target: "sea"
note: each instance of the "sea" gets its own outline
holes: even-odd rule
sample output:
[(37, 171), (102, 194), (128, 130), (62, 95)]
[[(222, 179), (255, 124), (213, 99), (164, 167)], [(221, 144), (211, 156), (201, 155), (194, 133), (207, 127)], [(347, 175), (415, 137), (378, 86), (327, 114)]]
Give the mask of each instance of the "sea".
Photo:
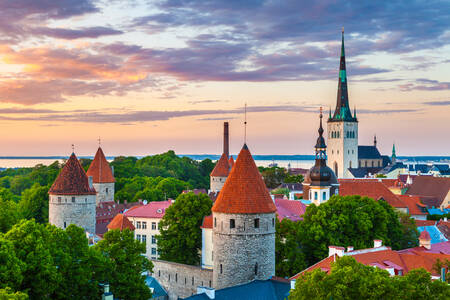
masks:
[[(281, 167), (301, 168), (308, 169), (314, 164), (314, 155), (253, 155), (256, 165), (266, 167), (275, 165)], [(0, 156), (0, 170), (8, 168), (33, 167), (38, 164), (49, 165), (56, 161), (62, 162), (69, 157), (63, 156)], [(427, 164), (433, 164), (437, 163), (442, 164), (450, 164), (450, 156), (401, 156), (396, 159), (407, 164), (414, 164), (418, 163)], [(184, 156), (199, 161), (208, 158), (214, 161), (219, 159), (221, 155), (207, 154), (181, 154), (178, 156)], [(93, 156), (81, 156), (78, 158), (86, 158), (93, 159)], [(109, 155), (106, 160), (111, 161), (115, 158)], [(139, 159), (145, 156), (137, 156)], [(232, 155), (236, 159), (237, 155)]]

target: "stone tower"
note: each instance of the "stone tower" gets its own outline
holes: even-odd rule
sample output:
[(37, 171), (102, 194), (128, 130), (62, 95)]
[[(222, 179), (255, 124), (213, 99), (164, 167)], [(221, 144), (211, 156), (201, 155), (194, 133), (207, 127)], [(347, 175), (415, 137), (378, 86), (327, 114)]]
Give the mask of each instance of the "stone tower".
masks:
[(91, 233), (95, 233), (96, 215), (96, 192), (92, 183), (92, 178), (88, 178), (85, 172), (74, 153), (72, 154), (49, 190), (49, 223), (64, 229), (72, 223), (82, 228)]
[(328, 165), (331, 167), (338, 178), (347, 178), (351, 177), (348, 168), (358, 168), (358, 123), (355, 110), (353, 117), (349, 105), (346, 70), (344, 44), (344, 32), (342, 29), (342, 40), (339, 75), (338, 90), (336, 107), (333, 115), (330, 114), (328, 121)]
[(96, 153), (95, 157), (90, 166), (87, 172), (87, 175), (93, 177), (93, 185), (97, 193), (97, 197), (96, 202), (98, 206), (102, 202), (109, 202), (114, 201), (114, 197), (115, 189), (114, 185), (115, 183), (115, 179), (111, 168), (109, 164), (106, 159), (101, 147), (99, 147)]
[(229, 123), (224, 121), (224, 126), (223, 149), (223, 153), (220, 158), (210, 175), (210, 192), (218, 193), (222, 188), (227, 178), (231, 168), (229, 154)]
[(326, 161), (327, 152), (326, 151), (327, 146), (323, 137), (322, 118), (322, 109), (321, 107), (320, 116), (320, 124), (318, 132), (319, 134), (315, 147), (315, 164), (308, 172), (303, 183), (303, 196), (305, 200), (309, 200), (316, 205), (319, 205), (329, 200), (331, 196), (338, 193), (339, 184), (333, 171), (327, 166)]
[(213, 226), (213, 246), (214, 252), (213, 265), (213, 284), (215, 290), (246, 283), (255, 279), (265, 280), (275, 275), (275, 217), (276, 208), (258, 170), (247, 146), (244, 144), (230, 173), (226, 182), (212, 208)]

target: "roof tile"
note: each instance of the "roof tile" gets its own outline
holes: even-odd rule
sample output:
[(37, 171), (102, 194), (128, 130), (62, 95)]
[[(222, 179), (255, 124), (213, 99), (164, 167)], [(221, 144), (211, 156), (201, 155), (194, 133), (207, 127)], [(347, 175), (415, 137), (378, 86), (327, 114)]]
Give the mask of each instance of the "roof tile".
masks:
[(224, 153), (223, 153), (212, 172), (211, 172), (210, 176), (215, 177), (227, 177), (230, 171), (230, 166), (229, 164), (227, 155)]
[(122, 231), (123, 230), (127, 228), (134, 232), (135, 228), (135, 227), (127, 217), (122, 214), (118, 213), (113, 219), (107, 226), (107, 227), (109, 230), (118, 229)]
[(86, 174), (93, 177), (93, 183), (114, 183), (115, 181), (111, 168), (100, 146), (99, 147), (93, 160)]

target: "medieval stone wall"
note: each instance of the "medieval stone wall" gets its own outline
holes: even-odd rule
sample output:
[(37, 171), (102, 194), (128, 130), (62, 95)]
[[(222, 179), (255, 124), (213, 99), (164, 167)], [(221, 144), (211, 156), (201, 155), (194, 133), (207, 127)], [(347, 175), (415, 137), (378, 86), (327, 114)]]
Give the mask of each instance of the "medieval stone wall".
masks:
[[(214, 254), (213, 261), (214, 265), (213, 270), (213, 285), (215, 289), (221, 289), (227, 287), (246, 283), (256, 279), (265, 280), (275, 275), (275, 213), (263, 214), (235, 214), (213, 213), (213, 244)], [(234, 219), (234, 228), (230, 228), (230, 221)], [(259, 226), (255, 227), (255, 220), (258, 219)]]
[(227, 177), (221, 177), (211, 176), (210, 179), (210, 191), (213, 192), (219, 192), (222, 188), (226, 181)]
[(201, 267), (182, 264), (160, 260), (152, 260), (153, 265), (154, 264), (152, 276), (158, 280), (158, 281), (168, 293), (170, 299), (186, 298), (197, 293), (197, 287), (199, 286), (212, 287), (213, 273), (211, 269), (202, 269)]
[(49, 195), (49, 223), (58, 227), (64, 229), (71, 224), (74, 224), (85, 229), (87, 231), (91, 233), (95, 233), (96, 215), (96, 195), (81, 195), (77, 196), (69, 195)]
[(115, 192), (114, 187), (114, 183), (93, 183), (94, 188), (97, 192), (97, 205), (102, 202), (109, 202), (114, 201), (114, 194)]

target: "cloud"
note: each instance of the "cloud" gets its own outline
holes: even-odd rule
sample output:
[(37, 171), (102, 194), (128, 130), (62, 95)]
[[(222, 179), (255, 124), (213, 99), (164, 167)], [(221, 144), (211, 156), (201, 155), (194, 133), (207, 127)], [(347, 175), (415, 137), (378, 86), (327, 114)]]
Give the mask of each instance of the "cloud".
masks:
[(70, 39), (89, 38), (97, 38), (103, 36), (118, 35), (123, 33), (123, 31), (117, 30), (112, 28), (100, 26), (94, 27), (86, 27), (77, 29), (55, 28), (43, 27), (33, 28), (29, 31), (34, 35), (43, 35), (56, 38), (63, 39), (67, 39), (72, 40)]
[(229, 100), (197, 100), (193, 101), (188, 101), (189, 104), (193, 104), (210, 103), (222, 103), (229, 102)]
[(417, 79), (413, 82), (403, 84), (399, 85), (400, 90), (403, 91), (422, 90), (426, 91), (430, 91), (449, 90), (450, 88), (450, 82), (443, 82), (436, 80), (425, 79), (421, 78), (422, 79)]
[(423, 102), (422, 104), (433, 106), (449, 106), (450, 104), (450, 100), (445, 100), (447, 101), (431, 101)]
[(213, 121), (228, 120), (237, 119), (234, 117), (220, 117), (214, 118), (215, 117), (211, 118), (201, 118), (196, 120), (199, 121)]

